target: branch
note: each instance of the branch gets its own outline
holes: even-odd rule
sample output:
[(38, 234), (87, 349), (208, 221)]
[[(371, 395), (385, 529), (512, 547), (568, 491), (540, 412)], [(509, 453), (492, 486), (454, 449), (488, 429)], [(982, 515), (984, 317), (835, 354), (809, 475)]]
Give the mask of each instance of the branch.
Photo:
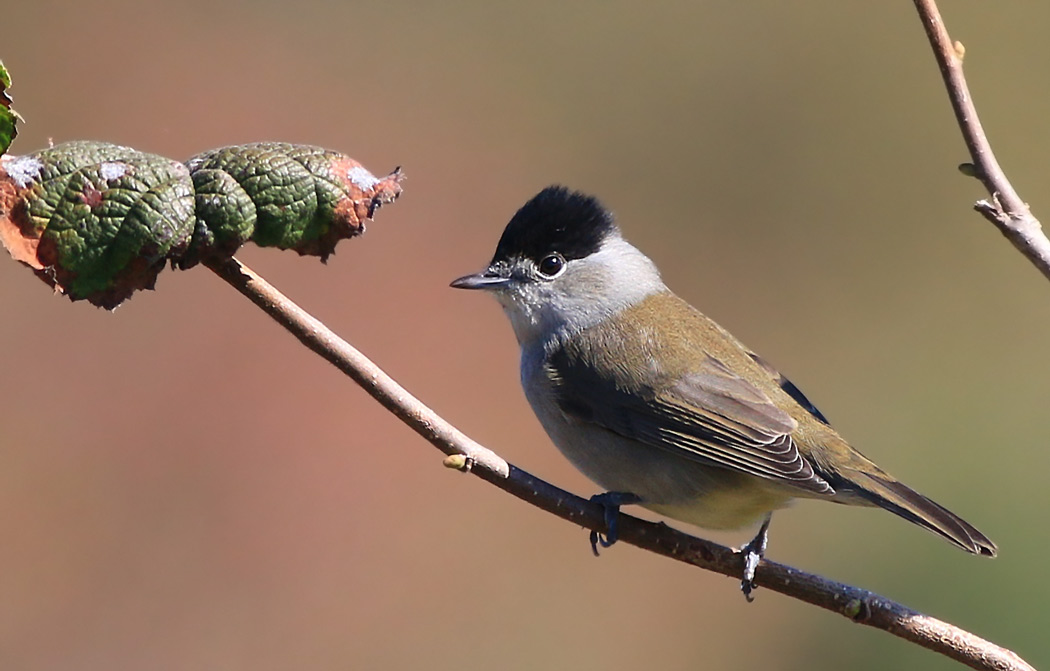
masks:
[(963, 72), (964, 47), (960, 42), (952, 42), (934, 0), (914, 0), (916, 6), (940, 69), (958, 123), (972, 160), (972, 166), (960, 166), (982, 182), (990, 196), (990, 200), (980, 200), (973, 207), (999, 229), (1046, 277), (1050, 280), (1050, 241), (1043, 232), (1041, 225), (1010, 183), (995, 157), (981, 124), (967, 86)]
[[(444, 465), (468, 472), (529, 503), (562, 518), (600, 532), (606, 532), (602, 507), (558, 488), (514, 466), (466, 436), (409, 393), (371, 361), (241, 263), (232, 259), (207, 259), (202, 262), (299, 339), (306, 346), (351, 377), (387, 409), (448, 456)], [(947, 623), (925, 615), (868, 591), (840, 583), (764, 559), (757, 570), (756, 584), (847, 617), (852, 621), (881, 629), (975, 668), (1000, 671), (1034, 670), (1012, 652)], [(730, 548), (687, 535), (660, 523), (653, 523), (622, 514), (619, 519), (619, 540), (661, 555), (736, 579), (743, 573), (742, 557)]]

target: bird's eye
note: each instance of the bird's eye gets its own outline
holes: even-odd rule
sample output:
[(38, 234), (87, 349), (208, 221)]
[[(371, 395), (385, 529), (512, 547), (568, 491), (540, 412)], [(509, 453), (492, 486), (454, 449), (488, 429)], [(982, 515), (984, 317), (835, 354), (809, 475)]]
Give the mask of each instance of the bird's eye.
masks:
[(538, 266), (540, 273), (548, 277), (552, 277), (558, 274), (564, 268), (565, 260), (558, 252), (547, 256), (542, 259)]

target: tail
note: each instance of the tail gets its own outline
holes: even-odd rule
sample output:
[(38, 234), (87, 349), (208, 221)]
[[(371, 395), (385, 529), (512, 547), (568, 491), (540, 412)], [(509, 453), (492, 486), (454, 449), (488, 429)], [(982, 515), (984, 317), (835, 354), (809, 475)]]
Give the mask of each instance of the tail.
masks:
[(950, 511), (899, 482), (884, 472), (873, 473), (853, 471), (850, 478), (856, 494), (876, 505), (892, 512), (942, 537), (953, 544), (971, 553), (995, 558), (997, 552), (997, 546), (977, 529)]

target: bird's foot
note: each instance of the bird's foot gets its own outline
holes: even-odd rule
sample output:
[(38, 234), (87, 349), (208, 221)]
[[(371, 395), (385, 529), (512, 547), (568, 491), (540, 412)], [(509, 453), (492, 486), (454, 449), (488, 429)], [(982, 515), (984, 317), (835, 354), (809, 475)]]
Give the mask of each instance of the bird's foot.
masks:
[(741, 589), (747, 601), (751, 603), (754, 599), (751, 592), (758, 587), (754, 581), (757, 567), (764, 555), (768, 544), (768, 531), (771, 520), (771, 514), (766, 516), (758, 532), (754, 538), (739, 550), (744, 559), (744, 567), (741, 585)]
[(604, 548), (611, 547), (618, 539), (618, 526), (619, 510), (621, 506), (640, 503), (641, 499), (634, 494), (623, 492), (605, 492), (591, 497), (589, 501), (600, 504), (604, 510), (604, 518), (606, 529), (604, 536), (593, 529), (590, 533), (590, 542), (594, 556), (599, 556), (599, 545)]

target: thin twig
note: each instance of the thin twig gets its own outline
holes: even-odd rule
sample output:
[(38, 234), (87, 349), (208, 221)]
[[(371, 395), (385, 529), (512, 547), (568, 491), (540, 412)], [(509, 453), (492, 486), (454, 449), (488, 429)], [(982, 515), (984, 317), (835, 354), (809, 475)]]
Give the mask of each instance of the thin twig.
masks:
[[(512, 465), (463, 434), (393, 380), (366, 357), (236, 259), (204, 261), (206, 265), (298, 338), (302, 343), (351, 377), (381, 404), (448, 456), (444, 464), (468, 471), (527, 502), (560, 517), (596, 531), (606, 532), (602, 507), (560, 489)], [(947, 623), (922, 614), (876, 594), (763, 559), (757, 571), (756, 584), (840, 614), (856, 622), (878, 628), (978, 669), (1005, 671), (1033, 670), (1029, 665), (1012, 652)], [(619, 540), (655, 553), (738, 579), (743, 568), (741, 555), (731, 549), (678, 531), (660, 523), (654, 523), (620, 514)]]
[(973, 207), (999, 229), (1046, 277), (1050, 280), (1050, 241), (1043, 232), (1040, 222), (1031, 213), (1027, 205), (1012, 186), (996, 159), (980, 121), (963, 74), (963, 62), (964, 50), (962, 44), (951, 40), (934, 0), (913, 0), (916, 6), (940, 69), (959, 126), (971, 157), (974, 175), (982, 182), (990, 196), (990, 200), (980, 200)]

